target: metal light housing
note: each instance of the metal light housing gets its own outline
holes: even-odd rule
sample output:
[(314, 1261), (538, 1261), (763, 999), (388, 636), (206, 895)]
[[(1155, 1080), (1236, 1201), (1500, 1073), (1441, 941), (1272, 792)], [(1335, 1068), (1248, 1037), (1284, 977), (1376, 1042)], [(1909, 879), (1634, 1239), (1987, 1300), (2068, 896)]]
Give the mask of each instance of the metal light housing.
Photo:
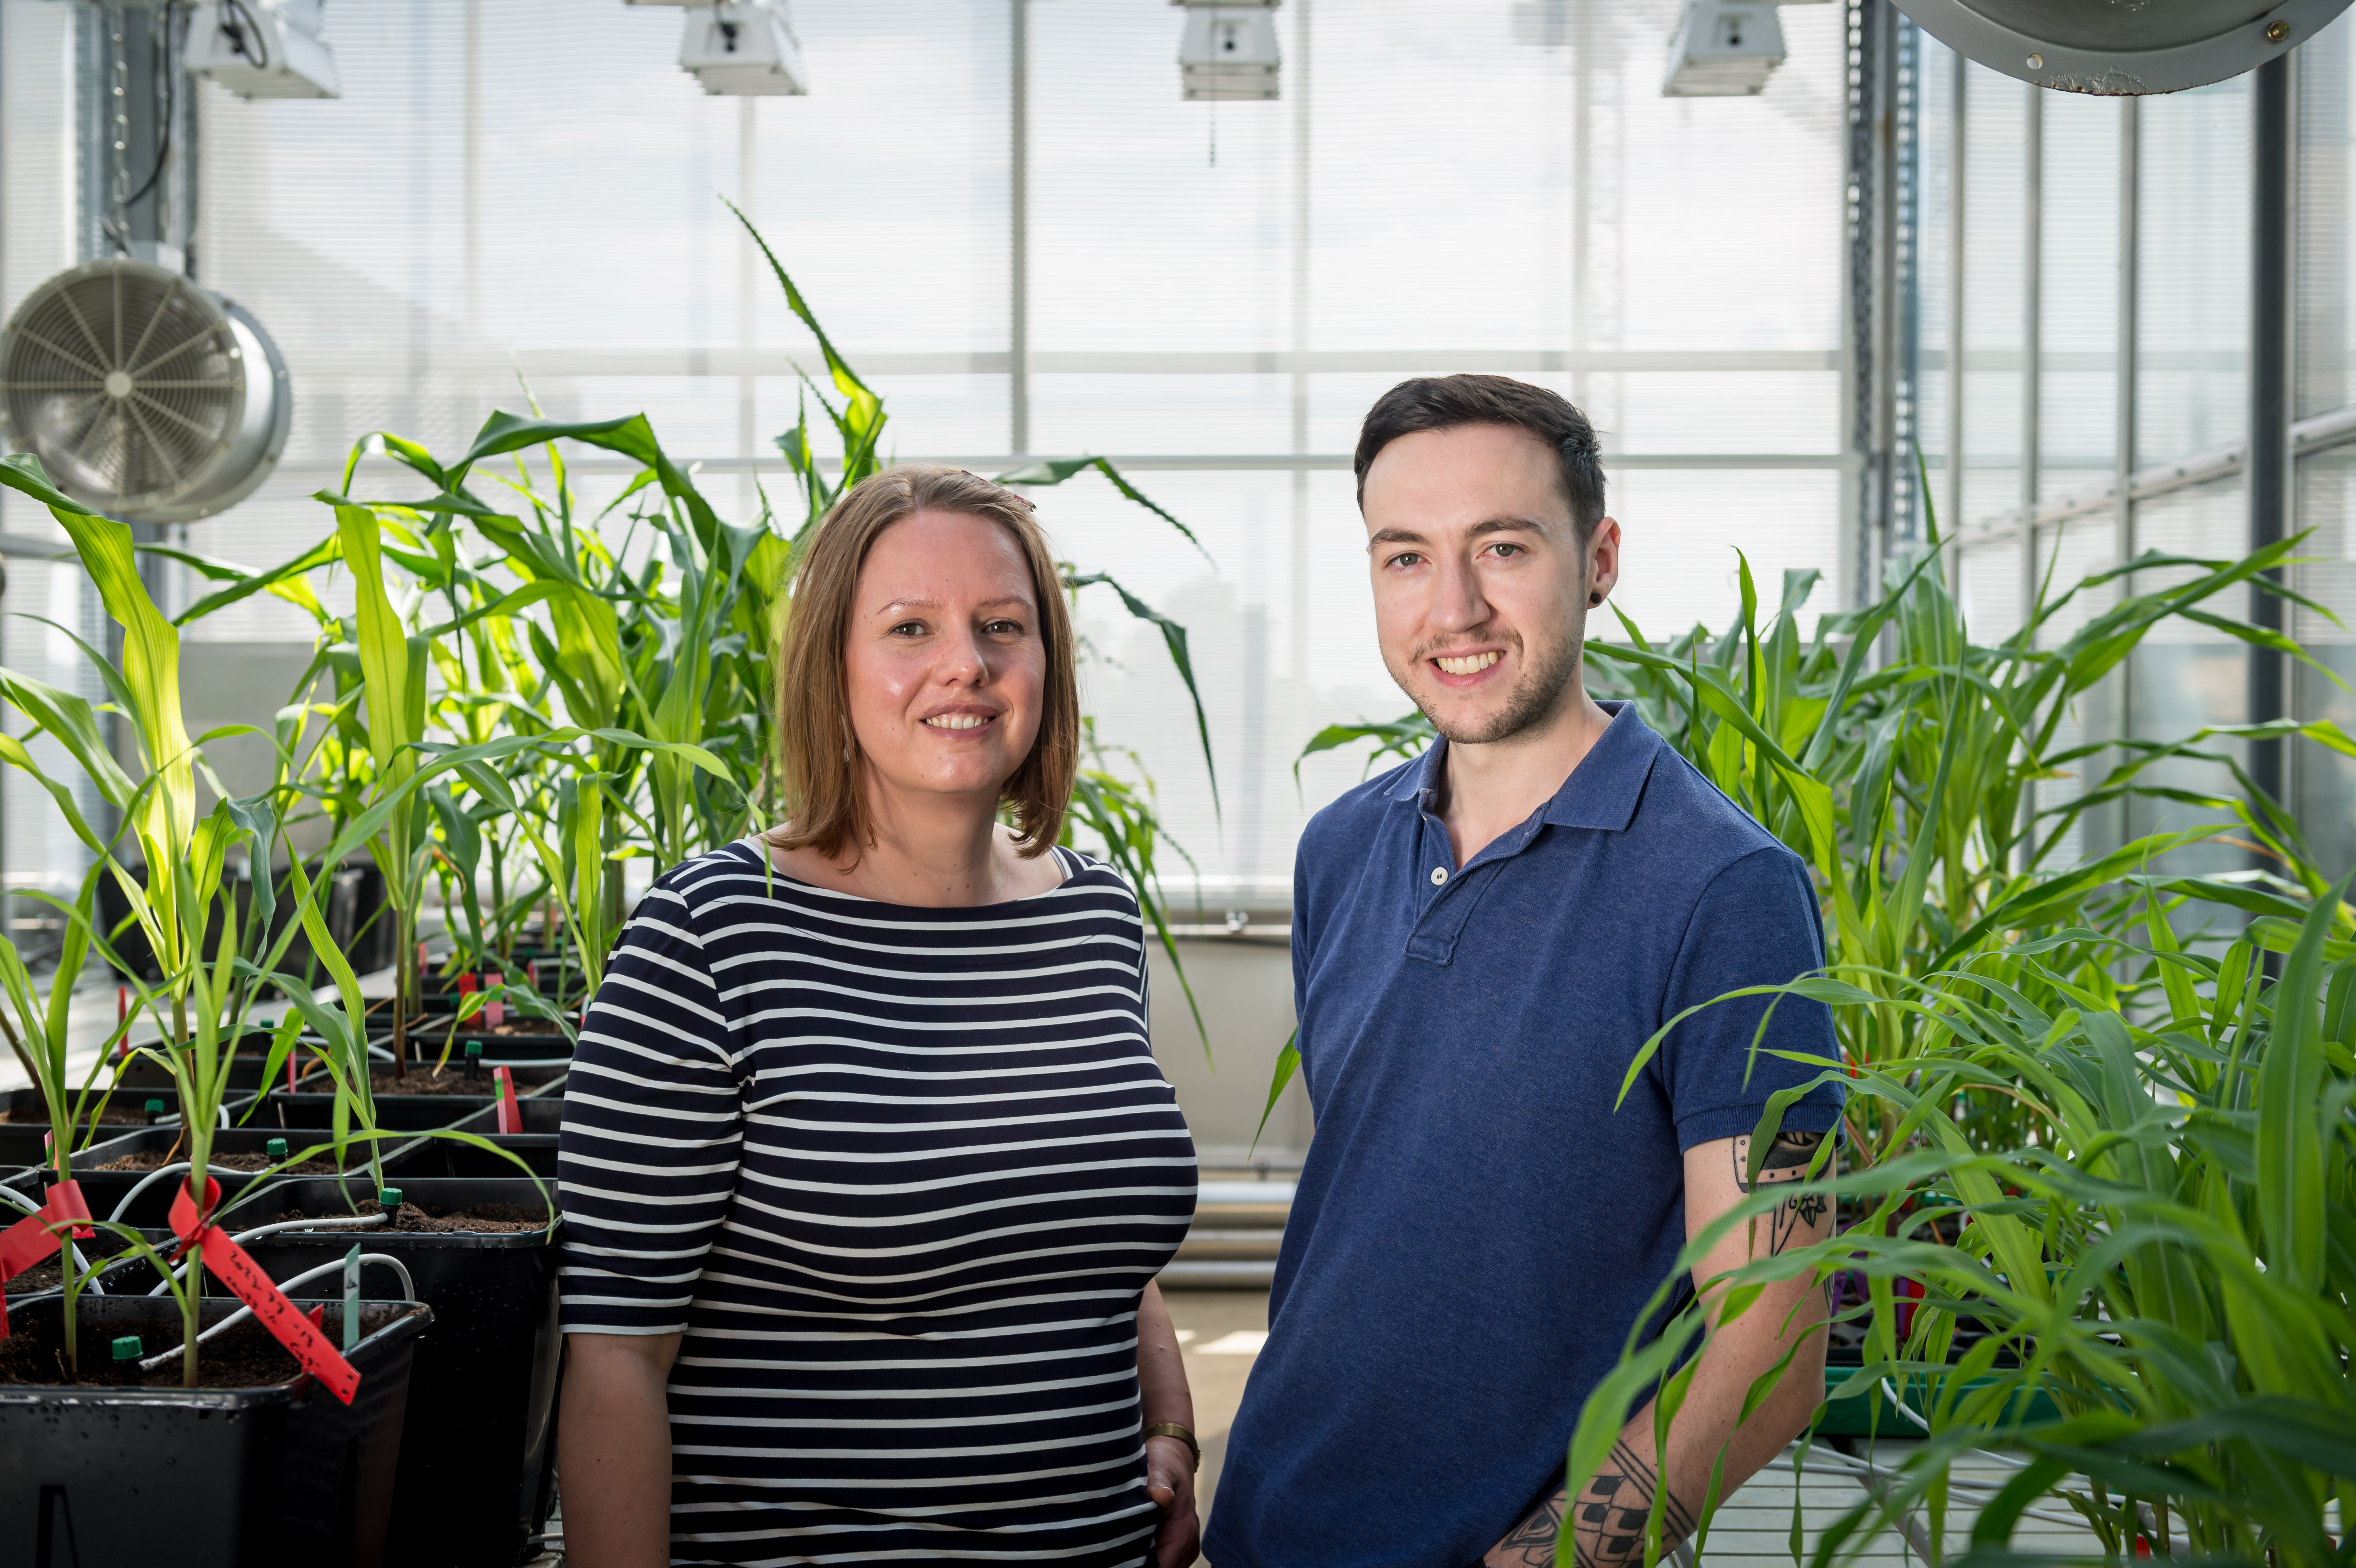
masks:
[(183, 56), (184, 66), (193, 75), (214, 80), (236, 96), (247, 99), (333, 99), (340, 97), (340, 78), (332, 50), (324, 38), (323, 0), (207, 0), (195, 5)]
[(679, 59), (681, 69), (695, 76), (708, 94), (737, 96), (798, 96), (809, 93), (808, 78), (798, 41), (793, 31), (782, 0), (741, 0), (688, 10)]
[(1769, 0), (1687, 0), (1671, 44), (1662, 91), (1665, 97), (1751, 96), (1762, 92), (1773, 70), (1784, 62), (1786, 50), (1777, 6)]
[(1178, 56), (1183, 96), (1187, 101), (1271, 101), (1280, 98), (1281, 52), (1272, 14), (1281, 0), (1229, 0), (1225, 4), (1204, 4), (1197, 0), (1171, 0), (1187, 11)]

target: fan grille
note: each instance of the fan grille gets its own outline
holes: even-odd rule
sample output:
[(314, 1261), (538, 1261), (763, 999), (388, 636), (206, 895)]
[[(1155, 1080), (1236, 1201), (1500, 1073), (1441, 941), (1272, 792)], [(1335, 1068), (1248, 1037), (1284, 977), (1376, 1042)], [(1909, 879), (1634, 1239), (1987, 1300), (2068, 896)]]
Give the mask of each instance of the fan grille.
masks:
[(112, 261), (78, 269), (45, 283), (24, 301), (0, 344), (0, 393), (14, 445), (36, 453), (62, 489), (117, 512), (166, 503), (205, 485), (229, 448), (243, 411), (246, 368), (228, 318), (209, 294), (167, 270), (134, 261)]

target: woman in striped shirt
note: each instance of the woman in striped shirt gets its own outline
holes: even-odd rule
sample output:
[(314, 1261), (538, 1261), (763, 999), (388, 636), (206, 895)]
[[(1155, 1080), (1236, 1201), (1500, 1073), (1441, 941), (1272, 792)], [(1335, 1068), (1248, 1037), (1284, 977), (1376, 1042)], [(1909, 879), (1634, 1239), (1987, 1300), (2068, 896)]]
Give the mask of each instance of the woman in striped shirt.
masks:
[(656, 882), (627, 926), (583, 1028), (562, 1133), (562, 1325), (568, 1338), (559, 1446), (569, 1561), (575, 1566), (970, 1561), (1184, 1567), (1195, 1558), (1191, 1398), (1155, 1279), (1190, 1223), (1196, 1179), (1192, 1139), (1149, 1047), (1144, 936), (1133, 894), (1106, 866), (1055, 845), (1078, 761), (1073, 637), (1052, 555), (1022, 497), (956, 469), (898, 468), (862, 481), (828, 516), (800, 565), (778, 661), (778, 722), (793, 821), (680, 866)]

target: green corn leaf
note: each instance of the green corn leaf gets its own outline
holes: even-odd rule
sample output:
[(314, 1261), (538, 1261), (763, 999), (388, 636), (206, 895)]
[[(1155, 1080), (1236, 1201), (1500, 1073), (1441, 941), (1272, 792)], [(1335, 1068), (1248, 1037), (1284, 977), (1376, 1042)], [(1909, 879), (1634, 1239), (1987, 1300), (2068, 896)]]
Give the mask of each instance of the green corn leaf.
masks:
[(1098, 455), (1064, 459), (1044, 459), (995, 476), (994, 482), (1003, 485), (1048, 486), (1060, 485), (1079, 473), (1094, 470), (1103, 475), (1120, 495), (1164, 520), (1199, 551), (1207, 562), (1213, 559), (1197, 536), (1173, 514), (1149, 498), (1121, 475), (1108, 460)]
[(1261, 1118), (1256, 1127), (1249, 1152), (1256, 1149), (1258, 1137), (1264, 1134), (1266, 1125), (1276, 1105), (1296, 1072), (1301, 1060), (1298, 1049), (1299, 1029), (1297, 1024), (1281, 1049), (1274, 1067), (1270, 1086)]
[(2323, 1276), (2326, 1189), (2323, 1145), (2315, 1116), (2325, 1070), (2319, 1006), (2324, 945), (2332, 912), (2356, 878), (2355, 872), (2335, 886), (2329, 903), (2320, 902), (2309, 916), (2274, 992), (2274, 1029), (2258, 1072), (2259, 1213), (2265, 1240), (2268, 1275), (2302, 1295), (2320, 1288)]
[(390, 773), (404, 746), (420, 737), (408, 730), (410, 677), (409, 642), (386, 589), (379, 523), (372, 510), (358, 507), (337, 507), (335, 513), (344, 558), (350, 567), (356, 592), (359, 656), (367, 694), (366, 709), (369, 748), (380, 773)]

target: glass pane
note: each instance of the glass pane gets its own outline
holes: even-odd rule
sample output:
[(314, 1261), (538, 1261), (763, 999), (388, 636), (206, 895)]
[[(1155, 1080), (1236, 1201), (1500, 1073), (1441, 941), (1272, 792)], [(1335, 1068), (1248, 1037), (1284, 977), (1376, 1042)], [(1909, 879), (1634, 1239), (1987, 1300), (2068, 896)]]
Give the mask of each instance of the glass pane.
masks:
[[(2130, 714), (2134, 735), (2156, 741), (2178, 740), (2206, 725), (2242, 723), (2247, 711), (2246, 664), (2242, 645), (2220, 632), (2186, 621), (2169, 620), (2159, 623), (2129, 661)], [(2246, 500), (2241, 480), (2233, 478), (2170, 493), (2136, 506), (2138, 548), (2194, 556), (2228, 558), (2242, 553), (2246, 537)], [(2156, 766), (2142, 776), (2152, 786), (2228, 794), (2237, 789), (2228, 771), (2216, 764), (2178, 760)], [(2215, 814), (2177, 802), (2138, 799), (2127, 809), (2132, 834), (2213, 823)], [(2198, 846), (2170, 857), (2171, 867), (2190, 871), (2241, 869), (2249, 864), (2246, 852), (2228, 846)], [(2192, 575), (2190, 568), (2136, 573), (2131, 588), (2146, 593)], [(2241, 743), (2220, 741), (2212, 748), (2226, 754), (2244, 755)], [(2242, 612), (2243, 604), (2219, 603), (2214, 607), (2229, 614)]]
[(2356, 94), (2351, 94), (2351, 18), (2344, 13), (2297, 53), (2297, 416), (2310, 417), (2356, 403), (2356, 382), (2351, 382), (2351, 315), (2356, 315), (2356, 170), (2348, 155), (2356, 136)]
[(2038, 497), (2041, 502), (2101, 487), (2115, 477), (2121, 104), (2114, 101), (2055, 91), (2044, 97), (2040, 282), (2040, 382), (2039, 416)]
[(2025, 295), (2026, 111), (2031, 88), (1974, 65), (1965, 85), (1966, 124), (1965, 303), (1964, 397), (1964, 523), (1966, 529), (2018, 507), (2021, 501), (2022, 358)]
[(1951, 248), (1955, 228), (1951, 222), (1958, 57), (1917, 29), (1919, 114), (1917, 141), (1916, 229), (1917, 435), (1930, 485), (1932, 509), (1943, 534), (1955, 525), (1949, 514), (1949, 315), (1954, 295)]
[(2245, 78), (2141, 101), (2139, 134), (2137, 424), (2136, 466), (2144, 467), (2242, 441), (2245, 426), (2248, 251), (2248, 91)]

